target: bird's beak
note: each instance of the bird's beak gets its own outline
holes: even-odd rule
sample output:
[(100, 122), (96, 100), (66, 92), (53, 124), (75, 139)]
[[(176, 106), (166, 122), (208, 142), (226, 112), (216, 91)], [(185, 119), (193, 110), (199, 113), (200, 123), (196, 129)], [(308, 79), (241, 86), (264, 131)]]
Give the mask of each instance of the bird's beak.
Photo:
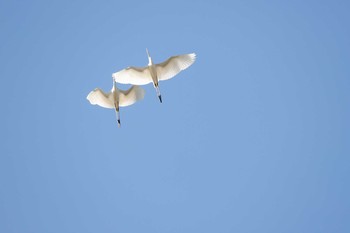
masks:
[(148, 56), (149, 57), (150, 57), (148, 49), (146, 47), (146, 52)]

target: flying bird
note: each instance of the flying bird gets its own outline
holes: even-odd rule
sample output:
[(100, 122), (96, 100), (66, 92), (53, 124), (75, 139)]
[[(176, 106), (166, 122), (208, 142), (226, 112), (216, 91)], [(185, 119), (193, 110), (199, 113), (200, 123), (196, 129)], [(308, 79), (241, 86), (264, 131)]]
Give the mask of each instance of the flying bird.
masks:
[(88, 94), (87, 99), (93, 105), (98, 105), (105, 108), (114, 108), (116, 112), (118, 127), (120, 127), (120, 118), (119, 107), (123, 107), (131, 105), (140, 100), (144, 98), (145, 90), (140, 87), (135, 85), (125, 91), (117, 88), (113, 78), (113, 86), (110, 92), (106, 94), (102, 89), (96, 88)]
[(134, 67), (132, 66), (112, 74), (112, 76), (116, 82), (123, 84), (144, 85), (152, 82), (157, 94), (160, 101), (162, 104), (162, 99), (159, 87), (159, 81), (167, 80), (172, 78), (180, 72), (180, 71), (184, 70), (193, 64), (196, 58), (196, 53), (173, 56), (163, 62), (158, 64), (154, 64), (149, 54), (148, 49), (146, 49), (147, 54), (148, 58), (148, 66), (144, 67)]

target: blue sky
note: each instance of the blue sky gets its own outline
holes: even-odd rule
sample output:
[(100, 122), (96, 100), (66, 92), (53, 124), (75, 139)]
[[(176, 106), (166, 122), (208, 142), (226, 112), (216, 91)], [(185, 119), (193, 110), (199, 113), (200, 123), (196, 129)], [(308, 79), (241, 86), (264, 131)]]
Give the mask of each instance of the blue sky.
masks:
[[(350, 170), (350, 115), (349, 100), (350, 54), (349, 3), (345, 1), (180, 1), (0, 1), (0, 9), (1, 115), (0, 198), (0, 232), (18, 233), (65, 232), (203, 232), (349, 232), (350, 190), (349, 186)], [(130, 65), (143, 66), (147, 64), (146, 47), (157, 64), (173, 55), (195, 52), (197, 57), (196, 63), (173, 79), (159, 84), (164, 102), (160, 104), (152, 85), (143, 86), (147, 92), (144, 100), (121, 110), (122, 127), (118, 129), (114, 111), (90, 105), (85, 96), (96, 87), (109, 91), (112, 85), (111, 74)]]

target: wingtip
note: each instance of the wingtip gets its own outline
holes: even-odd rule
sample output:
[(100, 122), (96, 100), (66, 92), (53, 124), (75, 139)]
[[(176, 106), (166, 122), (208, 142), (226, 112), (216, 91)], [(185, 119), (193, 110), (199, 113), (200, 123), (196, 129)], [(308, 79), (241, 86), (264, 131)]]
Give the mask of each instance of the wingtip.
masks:
[(139, 88), (141, 89), (141, 99), (145, 99), (144, 98), (146, 92), (143, 88)]
[(95, 89), (89, 93), (86, 98), (91, 104), (91, 99), (90, 101), (91, 96), (95, 90)]
[(144, 88), (143, 88), (139, 85), (132, 85), (131, 89), (132, 88), (134, 88), (137, 93), (144, 93), (145, 92)]
[(196, 60), (197, 54), (195, 53), (191, 53), (189, 54), (188, 55), (189, 59), (193, 62)]
[(142, 100), (140, 99), (144, 99), (145, 93), (146, 91), (144, 89), (137, 85), (135, 85), (137, 95), (137, 99)]

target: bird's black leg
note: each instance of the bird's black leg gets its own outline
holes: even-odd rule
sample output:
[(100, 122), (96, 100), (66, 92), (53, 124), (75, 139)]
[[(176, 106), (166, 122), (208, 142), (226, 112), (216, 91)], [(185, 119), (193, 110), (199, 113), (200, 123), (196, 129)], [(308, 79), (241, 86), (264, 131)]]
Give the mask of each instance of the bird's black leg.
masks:
[(115, 103), (115, 108), (117, 116), (118, 127), (121, 127), (120, 116), (119, 107), (118, 102), (116, 105)]
[(156, 83), (155, 86), (158, 98), (159, 98), (160, 102), (161, 103), (162, 103), (162, 99), (159, 87), (158, 83)]

